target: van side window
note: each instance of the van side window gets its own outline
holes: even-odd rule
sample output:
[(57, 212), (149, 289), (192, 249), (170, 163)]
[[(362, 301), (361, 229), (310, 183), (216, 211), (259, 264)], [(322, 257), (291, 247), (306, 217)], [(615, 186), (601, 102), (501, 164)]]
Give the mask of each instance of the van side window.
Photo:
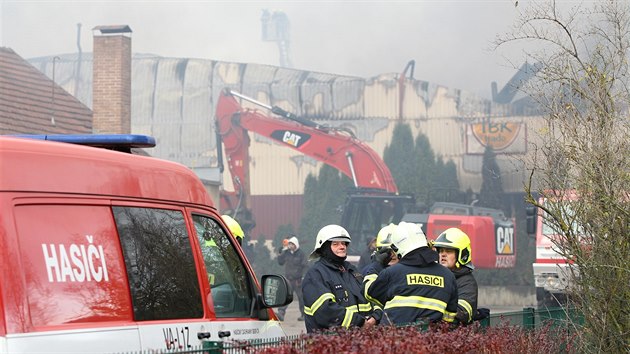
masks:
[(251, 280), (247, 269), (237, 253), (234, 244), (230, 242), (230, 236), (224, 231), (216, 220), (200, 215), (193, 215), (193, 220), (203, 255), (216, 317), (251, 317), (252, 305), (252, 299)]
[(119, 234), (124, 258), (129, 278), (135, 321), (198, 318), (203, 316), (202, 299), (193, 257), (191, 243), (186, 227), (183, 213), (178, 210), (172, 210), (131, 207), (113, 207), (114, 216)]

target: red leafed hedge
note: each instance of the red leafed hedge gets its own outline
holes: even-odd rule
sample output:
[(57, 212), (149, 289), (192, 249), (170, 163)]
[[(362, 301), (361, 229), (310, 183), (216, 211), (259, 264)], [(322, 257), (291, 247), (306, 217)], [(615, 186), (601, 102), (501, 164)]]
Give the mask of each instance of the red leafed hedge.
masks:
[(500, 325), (496, 327), (481, 327), (477, 324), (469, 326), (452, 329), (446, 324), (440, 324), (425, 330), (415, 326), (396, 327), (380, 326), (367, 329), (354, 329), (348, 330), (338, 329), (321, 334), (303, 335), (299, 339), (282, 343), (277, 346), (270, 348), (261, 349), (255, 352), (268, 354), (283, 353), (363, 353), (367, 354), (376, 353), (438, 353), (442, 354), (487, 353), (542, 353), (546, 354), (557, 353), (573, 353), (576, 349), (570, 346), (571, 338), (565, 329), (561, 330), (547, 326), (538, 328), (534, 330), (526, 330), (518, 326)]

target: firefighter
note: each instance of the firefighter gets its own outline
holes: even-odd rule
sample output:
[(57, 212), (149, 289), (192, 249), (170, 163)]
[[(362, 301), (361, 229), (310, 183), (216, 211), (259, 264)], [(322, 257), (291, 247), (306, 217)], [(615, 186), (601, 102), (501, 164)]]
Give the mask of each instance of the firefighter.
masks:
[(366, 267), (371, 263), (371, 258), (373, 254), (376, 249), (376, 237), (372, 237), (367, 242), (365, 251), (361, 254), (358, 264), (358, 270), (362, 270)]
[[(385, 267), (398, 263), (398, 259), (395, 253), (391, 248), (392, 237), (394, 232), (396, 231), (397, 225), (391, 223), (388, 225), (383, 227), (379, 232), (375, 240), (374, 252), (371, 258), (371, 263), (368, 263), (362, 270), (362, 274), (366, 275), (380, 272)], [(386, 264), (381, 264), (386, 257), (391, 260)]]
[[(385, 313), (390, 322), (397, 325), (418, 322), (436, 322), (442, 320), (453, 323), (457, 309), (457, 287), (455, 277), (449, 270), (438, 263), (438, 256), (436, 252), (428, 247), (427, 240), (420, 226), (414, 223), (401, 222), (391, 235), (391, 247), (399, 261), (395, 264), (365, 276), (364, 285), (364, 291), (365, 297), (376, 305), (384, 308)], [(392, 254), (378, 259), (383, 267), (391, 261)]]
[(433, 244), (439, 254), (440, 263), (451, 270), (455, 276), (458, 289), (458, 306), (456, 319), (459, 323), (468, 324), (478, 317), (477, 312), (478, 290), (478, 286), (473, 274), (474, 266), (472, 263), (472, 253), (470, 240), (467, 234), (458, 228), (449, 228), (440, 234)]
[(342, 227), (338, 225), (327, 225), (320, 230), (317, 235), (314, 249), (309, 258), (318, 260), (308, 269), (302, 283), (302, 290), (304, 301), (305, 325), (308, 333), (334, 327), (370, 327), (378, 324), (382, 316), (382, 310), (378, 309), (365, 299), (362, 292), (362, 276), (353, 265), (346, 261), (347, 253), (347, 248), (351, 241), (349, 233)]
[(228, 215), (222, 215), (222, 217), (229, 229), (231, 234), (235, 237), (236, 241), (242, 246), (243, 244), (244, 233), (240, 225), (235, 219)]

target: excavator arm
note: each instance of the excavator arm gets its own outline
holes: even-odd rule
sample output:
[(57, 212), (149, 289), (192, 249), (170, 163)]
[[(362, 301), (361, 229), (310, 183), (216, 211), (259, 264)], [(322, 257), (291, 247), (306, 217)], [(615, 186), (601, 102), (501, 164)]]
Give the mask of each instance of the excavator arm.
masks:
[[(397, 193), (397, 187), (388, 168), (377, 153), (368, 146), (357, 139), (349, 132), (322, 126), (314, 122), (299, 118), (277, 107), (270, 107), (233, 91), (224, 90), (219, 98), (217, 106), (217, 121), (221, 137), (224, 145), (230, 171), (235, 173), (233, 177), (235, 183), (241, 183), (248, 178), (248, 170), (245, 162), (248, 156), (249, 139), (247, 135), (247, 130), (271, 139), (279, 143), (336, 168), (351, 179), (357, 188), (363, 188), (381, 190), (393, 193)], [(243, 109), (236, 99), (237, 96), (264, 106), (274, 113), (279, 114), (283, 118), (264, 115), (257, 110)]]
[[(222, 200), (232, 214), (243, 213), (241, 217), (252, 223), (249, 184), (249, 131), (271, 139), (284, 146), (291, 148), (337, 169), (350, 178), (356, 188), (356, 195), (370, 196), (371, 203), (375, 203), (375, 199), (396, 198), (398, 191), (390, 171), (378, 154), (367, 145), (357, 139), (350, 132), (320, 125), (315, 122), (298, 117), (276, 106), (270, 106), (231, 90), (227, 89), (222, 91), (217, 103), (216, 115), (217, 133), (223, 144), (234, 187), (234, 192), (223, 191)], [(265, 108), (275, 114), (274, 116), (262, 114), (259, 110), (244, 109), (236, 98), (245, 100)], [(380, 227), (380, 220), (367, 232), (372, 233), (374, 227)], [(347, 220), (359, 220), (353, 216), (343, 216)], [(362, 209), (356, 205), (351, 210)]]

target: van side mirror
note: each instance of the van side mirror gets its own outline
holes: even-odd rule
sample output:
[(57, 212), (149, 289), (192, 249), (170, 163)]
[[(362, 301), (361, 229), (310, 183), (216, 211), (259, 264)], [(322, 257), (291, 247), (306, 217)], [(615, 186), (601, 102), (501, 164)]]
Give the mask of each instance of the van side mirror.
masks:
[(280, 275), (263, 275), (261, 279), (263, 296), (262, 297), (263, 305), (266, 307), (278, 307), (290, 304), (293, 300), (293, 291), (286, 278)]
[(536, 233), (538, 212), (537, 207), (533, 206), (529, 205), (531, 206), (526, 206), (526, 226), (527, 234), (531, 237), (535, 237)]

